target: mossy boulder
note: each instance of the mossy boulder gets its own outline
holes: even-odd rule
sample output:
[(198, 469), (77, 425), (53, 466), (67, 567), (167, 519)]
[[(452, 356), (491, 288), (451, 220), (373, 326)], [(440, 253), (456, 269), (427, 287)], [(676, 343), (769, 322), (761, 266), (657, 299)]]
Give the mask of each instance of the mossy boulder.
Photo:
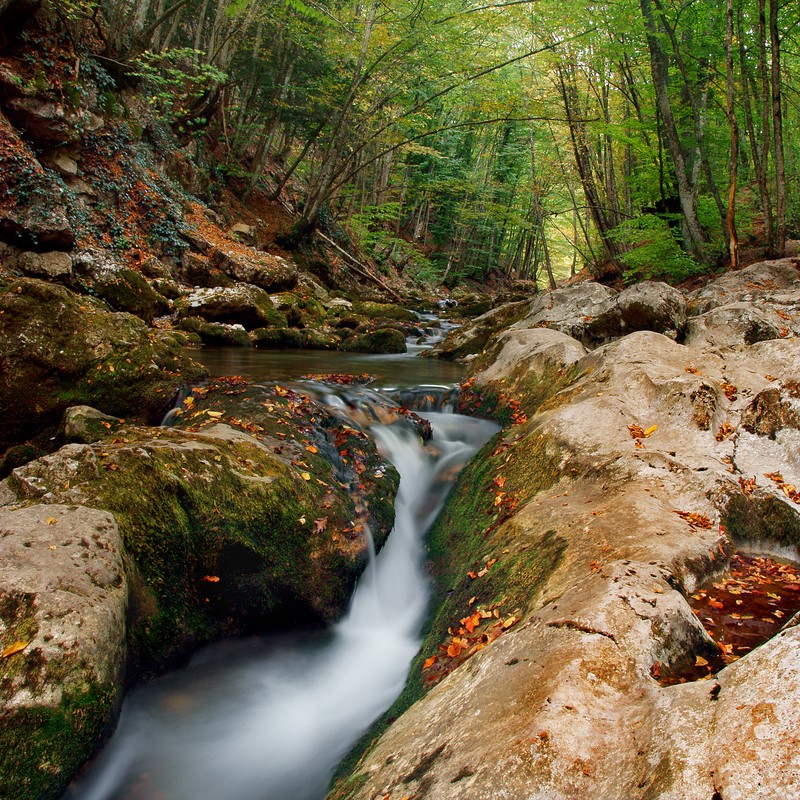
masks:
[(360, 352), (386, 354), (407, 352), (406, 340), (403, 332), (390, 328), (380, 328), (374, 331), (352, 336), (342, 344), (342, 349), (351, 352)]
[(240, 325), (233, 325), (216, 322), (204, 322), (198, 329), (198, 334), (202, 343), (210, 346), (231, 347), (250, 347), (250, 338), (244, 327)]
[(198, 289), (176, 302), (179, 317), (199, 316), (207, 321), (241, 325), (247, 330), (269, 326), (286, 327), (286, 317), (278, 312), (266, 291), (256, 286), (248, 284), (238, 284), (231, 287), (223, 287)]
[(170, 304), (166, 297), (157, 292), (139, 272), (124, 266), (102, 251), (91, 250), (82, 252), (74, 256), (73, 261), (74, 278), (73, 285), (79, 291), (101, 298), (115, 311), (123, 311), (136, 315), (149, 324), (157, 317), (170, 313)]
[(254, 347), (264, 349), (301, 349), (304, 345), (303, 331), (285, 327), (277, 327), (275, 328), (259, 328), (251, 332), (251, 340)]
[(92, 298), (79, 296), (65, 288), (34, 279), (13, 279), (0, 285), (0, 407), (4, 408), (5, 422), (0, 437), (0, 447), (9, 446), (59, 423), (64, 410), (70, 406), (86, 404), (112, 415), (158, 423), (168, 409), (173, 395), (179, 386), (199, 379), (206, 374), (204, 368), (191, 360), (176, 340), (166, 332), (148, 329), (142, 320), (130, 314), (109, 312), (102, 303)]
[(0, 661), (0, 796), (48, 799), (59, 797), (71, 776), (91, 753), (109, 724), (120, 699), (125, 658), (125, 622), (128, 597), (128, 583), (123, 565), (121, 536), (114, 517), (105, 511), (73, 505), (37, 504), (19, 508), (0, 507), (0, 647), (2, 651), (18, 642), (19, 651)]
[(418, 317), (411, 311), (399, 305), (365, 301), (363, 302), (355, 303), (352, 308), (353, 312), (366, 318), (372, 320), (389, 320), (409, 322), (414, 322), (418, 321)]

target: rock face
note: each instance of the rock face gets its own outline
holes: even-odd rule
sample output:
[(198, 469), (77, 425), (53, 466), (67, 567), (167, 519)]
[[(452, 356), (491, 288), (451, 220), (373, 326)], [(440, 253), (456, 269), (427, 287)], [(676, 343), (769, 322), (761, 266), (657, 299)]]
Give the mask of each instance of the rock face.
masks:
[(62, 188), (43, 168), (4, 115), (0, 111), (0, 199), (0, 238), (11, 244), (34, 250), (70, 250), (76, 237), (65, 212)]
[(0, 508), (0, 644), (4, 648), (18, 641), (25, 649), (0, 661), (0, 794), (4, 797), (55, 797), (95, 745), (120, 697), (125, 656), (125, 639), (128, 584), (123, 567), (121, 535), (113, 516), (105, 511), (73, 505), (35, 504), (18, 509)]
[[(517, 326), (499, 336), (476, 361), (463, 403), (506, 419), (513, 424), (466, 469), (431, 536), (431, 558), (441, 601), (403, 699), (389, 714), (399, 717), (369, 746), (352, 775), (336, 784), (330, 797), (531, 798), (542, 800), (769, 798), (795, 795), (800, 778), (798, 702), (800, 698), (800, 629), (791, 623), (764, 645), (718, 670), (713, 679), (663, 687), (654, 676), (721, 656), (686, 600), (696, 584), (722, 570), (736, 544), (800, 553), (800, 514), (790, 492), (800, 481), (797, 387), (800, 383), (800, 350), (790, 337), (721, 346), (710, 316), (708, 335), (689, 347), (653, 331), (631, 332), (589, 352), (563, 332)], [(553, 292), (553, 308), (539, 307), (555, 325), (573, 325), (576, 294), (568, 294), (564, 310)], [(591, 289), (586, 295), (595, 320), (620, 303), (616, 295)], [(791, 318), (797, 291), (786, 283), (778, 307)]]
[(206, 371), (188, 357), (175, 338), (164, 332), (149, 330), (141, 320), (129, 314), (113, 314), (94, 298), (80, 297), (65, 288), (38, 280), (23, 278), (6, 282), (0, 292), (0, 406), (4, 409), (5, 421), (0, 438), (0, 446), (12, 444), (45, 427), (57, 425), (65, 408), (83, 402), (115, 416), (143, 418), (152, 423), (158, 423), (168, 409), (174, 392), (183, 384), (201, 378)]
[(76, 254), (73, 259), (76, 287), (81, 291), (103, 299), (111, 310), (128, 312), (139, 317), (149, 324), (157, 317), (169, 313), (170, 305), (166, 298), (153, 289), (140, 273), (117, 262), (105, 252), (96, 250), (87, 250)]

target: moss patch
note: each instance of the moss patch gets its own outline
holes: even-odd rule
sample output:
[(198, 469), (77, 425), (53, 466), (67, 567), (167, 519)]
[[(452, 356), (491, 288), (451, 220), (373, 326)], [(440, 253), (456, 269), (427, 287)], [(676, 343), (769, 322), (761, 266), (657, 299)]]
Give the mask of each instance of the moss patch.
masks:
[(750, 545), (767, 544), (775, 544), (800, 551), (800, 515), (785, 502), (771, 494), (755, 493), (749, 496), (742, 493), (731, 493), (723, 499), (722, 522), (728, 533), (735, 541)]
[(34, 798), (45, 800), (59, 797), (71, 777), (103, 736), (117, 692), (110, 687), (92, 687), (66, 694), (57, 707), (37, 707), (9, 710), (0, 713), (0, 798)]

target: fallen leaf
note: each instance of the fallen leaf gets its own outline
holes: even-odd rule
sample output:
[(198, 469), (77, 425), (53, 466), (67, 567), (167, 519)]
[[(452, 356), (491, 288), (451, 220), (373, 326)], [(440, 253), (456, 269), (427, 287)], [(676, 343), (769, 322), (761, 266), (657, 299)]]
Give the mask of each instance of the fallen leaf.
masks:
[(314, 533), (319, 533), (323, 532), (327, 529), (328, 523), (328, 517), (320, 518), (314, 521)]
[(47, 524), (50, 525), (58, 523), (58, 519), (53, 517), (48, 517), (47, 520)]
[(207, 575), (202, 578), (202, 581), (212, 583), (217, 583), (221, 580), (218, 576), (212, 575)]
[(436, 656), (432, 656), (430, 657), (424, 661), (423, 666), (423, 670), (429, 669), (436, 662), (437, 658)]
[(307, 472), (302, 472), (301, 474), (301, 478), (306, 481), (310, 481), (311, 479), (311, 475)]
[(25, 642), (19, 641), (15, 642), (3, 649), (0, 657), (5, 658), (20, 652), (26, 649), (30, 643), (30, 640)]
[(318, 448), (317, 447), (312, 445), (308, 445), (305, 449), (309, 452), (313, 454), (315, 454), (319, 452)]
[(212, 418), (217, 419), (221, 418), (223, 416), (223, 412), (217, 411), (207, 411), (207, 415)]
[(658, 429), (658, 425), (652, 425), (644, 431), (643, 437), (648, 438)]
[(708, 666), (709, 662), (701, 656), (696, 656), (695, 666)]

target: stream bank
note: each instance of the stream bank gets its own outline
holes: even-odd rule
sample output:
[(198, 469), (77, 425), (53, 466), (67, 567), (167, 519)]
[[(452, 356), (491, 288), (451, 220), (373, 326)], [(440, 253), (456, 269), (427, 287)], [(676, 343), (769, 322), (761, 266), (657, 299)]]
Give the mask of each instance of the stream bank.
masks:
[[(800, 383), (800, 297), (796, 262), (760, 263), (725, 276), (690, 296), (654, 284), (636, 291), (678, 302), (641, 302), (634, 333), (622, 312), (631, 297), (589, 284), (567, 287), (533, 300), (511, 329), (499, 332), (474, 359), (461, 406), (493, 415), (508, 427), (464, 472), (430, 538), (440, 600), (401, 701), (334, 788), (330, 798), (421, 797), (430, 798), (661, 798), (693, 800), (794, 796), (800, 779), (798, 701), (800, 694), (797, 617), (787, 610), (773, 637), (742, 657), (711, 637), (688, 603), (699, 584), (724, 572), (737, 549), (757, 548), (798, 558), (800, 540), (797, 387)], [(704, 661), (718, 665), (701, 679), (664, 687), (658, 680), (659, 669), (677, 671)], [(679, 324), (663, 326), (665, 307)]]

